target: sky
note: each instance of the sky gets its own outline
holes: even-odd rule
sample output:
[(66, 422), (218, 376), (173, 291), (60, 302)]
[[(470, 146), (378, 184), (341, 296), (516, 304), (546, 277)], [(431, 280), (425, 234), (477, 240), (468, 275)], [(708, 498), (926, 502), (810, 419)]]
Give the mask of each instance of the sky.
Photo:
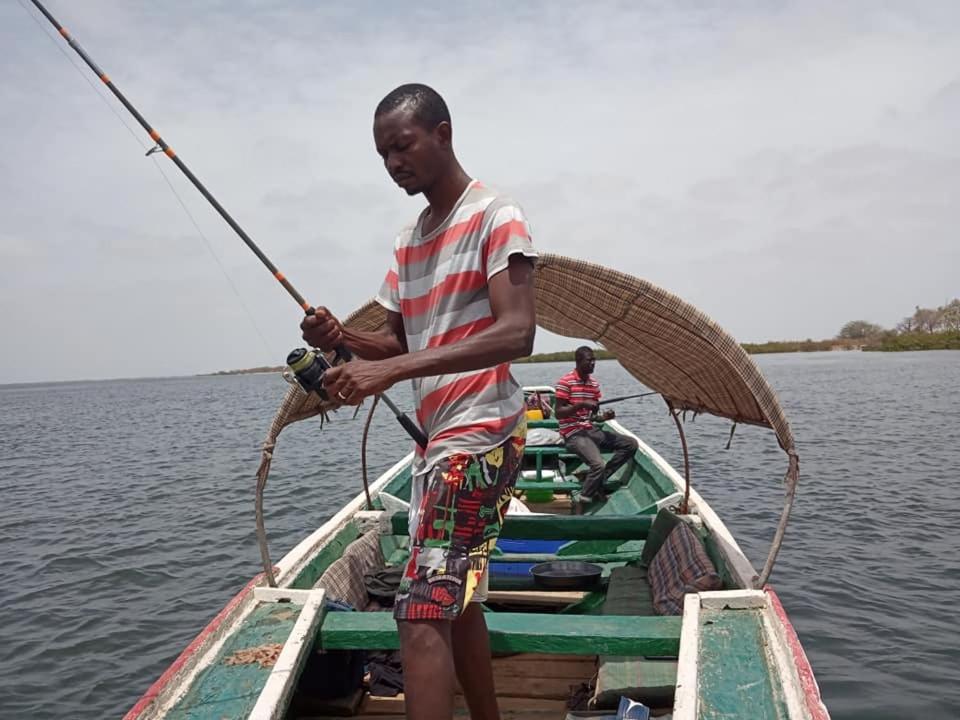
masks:
[[(705, 311), (741, 342), (832, 337), (847, 320), (864, 319), (889, 327), (920, 306), (936, 306), (960, 294), (960, 2), (796, 2), (438, 3), (50, 0), (47, 6), (308, 300), (344, 316), (378, 291), (395, 235), (424, 205), (392, 185), (372, 147), (372, 111), (383, 95), (403, 82), (426, 82), (443, 94), (451, 110), (456, 151), (467, 172), (517, 199), (529, 218), (537, 248), (607, 265), (659, 284)], [(143, 155), (150, 142), (119, 105), (64, 44), (23, 0), (0, 4), (0, 383), (188, 374), (280, 363), (300, 343), (300, 309), (164, 155)], [(571, 348), (575, 342), (540, 331), (536, 351)]]

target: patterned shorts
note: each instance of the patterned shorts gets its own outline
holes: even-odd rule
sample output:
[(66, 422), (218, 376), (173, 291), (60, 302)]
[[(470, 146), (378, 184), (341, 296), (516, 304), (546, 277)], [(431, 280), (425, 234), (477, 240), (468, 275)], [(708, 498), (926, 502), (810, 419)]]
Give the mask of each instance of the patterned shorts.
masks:
[(394, 615), (397, 620), (453, 620), (459, 616), (471, 600), (485, 599), (488, 560), (500, 531), (504, 514), (520, 470), (525, 442), (526, 422), (522, 420), (509, 438), (491, 451), (477, 455), (457, 454), (440, 461), (428, 475), (419, 510), (419, 521), (411, 541), (410, 556), (396, 596)]

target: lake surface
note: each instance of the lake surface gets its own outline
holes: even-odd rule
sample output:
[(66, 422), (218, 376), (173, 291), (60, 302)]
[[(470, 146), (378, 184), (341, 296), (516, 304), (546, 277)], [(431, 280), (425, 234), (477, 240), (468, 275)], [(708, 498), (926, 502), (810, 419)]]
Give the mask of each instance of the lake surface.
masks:
[[(259, 447), (286, 387), (278, 376), (259, 375), (51, 384), (0, 387), (0, 531), (6, 575), (0, 595), (0, 718), (106, 718), (122, 716), (214, 614), (260, 569), (254, 529), (253, 498)], [(797, 438), (802, 468), (797, 504), (772, 580), (800, 635), (834, 719), (960, 718), (960, 635), (954, 615), (960, 595), (960, 470), (960, 351), (897, 354), (833, 353), (757, 356), (757, 362), (781, 399)], [(360, 491), (359, 448), (362, 420), (343, 410), (322, 431), (316, 419), (296, 424), (282, 433), (265, 498), (272, 553), (276, 559)], [(703, 416), (688, 424), (694, 485), (725, 520), (756, 567), (762, 565), (781, 506), (785, 458), (769, 430), (738, 426), (731, 451), (724, 451), (730, 423)], [(675, 429), (658, 397), (619, 404), (619, 418), (680, 468), (680, 451)], [(388, 467), (410, 446), (401, 429), (381, 407), (372, 432), (372, 477)], [(600, 361), (596, 373), (608, 397), (642, 390), (618, 365)], [(525, 384), (551, 383), (569, 368), (566, 364), (516, 365), (514, 374)], [(406, 387), (393, 390), (393, 399), (409, 407)]]

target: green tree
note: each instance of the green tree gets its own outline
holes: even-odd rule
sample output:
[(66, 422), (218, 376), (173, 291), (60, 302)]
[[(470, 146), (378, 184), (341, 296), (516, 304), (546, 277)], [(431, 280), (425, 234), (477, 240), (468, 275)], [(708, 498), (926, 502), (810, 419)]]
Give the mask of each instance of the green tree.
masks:
[(941, 308), (941, 326), (946, 330), (955, 332), (960, 331), (960, 299), (956, 298)]
[(876, 324), (861, 320), (847, 322), (836, 336), (841, 339), (866, 339), (878, 336), (884, 332), (884, 328)]

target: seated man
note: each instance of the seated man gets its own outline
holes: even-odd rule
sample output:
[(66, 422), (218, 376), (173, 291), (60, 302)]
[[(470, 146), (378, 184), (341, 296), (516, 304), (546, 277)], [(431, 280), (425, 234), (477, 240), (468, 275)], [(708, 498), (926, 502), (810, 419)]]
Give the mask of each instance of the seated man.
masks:
[[(612, 410), (605, 411), (602, 416), (598, 416), (598, 404), (601, 396), (599, 384), (591, 375), (595, 366), (594, 352), (588, 346), (581, 346), (575, 352), (576, 367), (556, 383), (556, 415), (559, 421), (559, 430), (565, 441), (566, 447), (583, 459), (589, 468), (575, 509), (578, 513), (583, 511), (584, 504), (606, 498), (603, 482), (631, 458), (639, 447), (634, 438), (594, 427), (592, 419), (608, 420), (616, 416)], [(604, 465), (600, 450), (613, 450), (614, 454), (608, 463)]]

